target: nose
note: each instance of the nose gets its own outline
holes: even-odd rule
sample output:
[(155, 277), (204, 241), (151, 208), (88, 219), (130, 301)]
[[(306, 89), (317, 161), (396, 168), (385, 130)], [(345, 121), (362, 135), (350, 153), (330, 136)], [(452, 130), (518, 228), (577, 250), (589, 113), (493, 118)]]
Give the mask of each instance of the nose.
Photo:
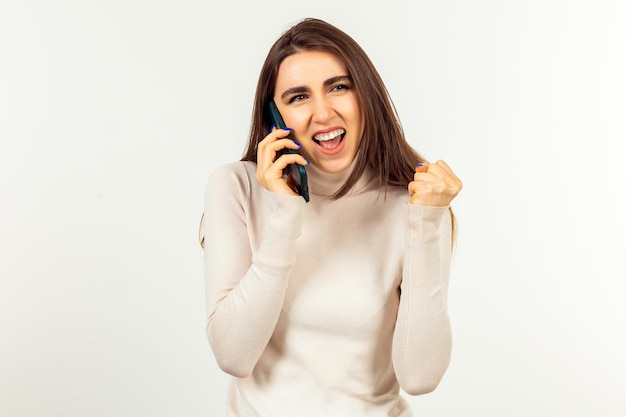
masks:
[(332, 118), (334, 111), (332, 106), (329, 100), (325, 97), (320, 97), (315, 99), (313, 103), (313, 121), (318, 123), (323, 124), (327, 122)]

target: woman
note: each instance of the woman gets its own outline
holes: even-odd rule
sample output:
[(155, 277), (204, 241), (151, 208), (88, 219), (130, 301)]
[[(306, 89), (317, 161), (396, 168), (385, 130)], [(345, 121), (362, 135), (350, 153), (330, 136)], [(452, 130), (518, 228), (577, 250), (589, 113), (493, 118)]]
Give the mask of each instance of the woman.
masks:
[[(219, 367), (233, 376), (227, 405), (229, 416), (329, 417), (376, 416), (411, 416), (411, 412), (399, 389), (416, 396), (434, 390), (448, 367), (451, 350), (451, 334), (446, 305), (454, 226), (449, 204), (461, 189), (461, 182), (442, 160), (429, 164), (408, 145), (384, 84), (364, 51), (346, 34), (322, 20), (305, 19), (288, 30), (273, 45), (262, 68), (256, 92), (250, 139), (243, 160), (217, 168), (207, 186), (205, 220), (208, 321), (205, 329)], [(288, 164), (305, 165), (311, 195), (308, 203), (296, 193), (283, 173)], [(273, 98), (289, 129), (273, 128), (267, 108)], [(298, 154), (279, 154), (285, 148), (300, 150)]]

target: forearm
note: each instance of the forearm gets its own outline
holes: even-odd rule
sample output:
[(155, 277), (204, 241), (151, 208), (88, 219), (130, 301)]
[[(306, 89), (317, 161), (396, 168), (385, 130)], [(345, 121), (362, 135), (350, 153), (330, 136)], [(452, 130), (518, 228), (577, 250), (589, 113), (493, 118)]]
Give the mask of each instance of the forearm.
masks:
[[(303, 201), (294, 196), (280, 196), (264, 191), (266, 198), (254, 207), (247, 207), (248, 202), (232, 204), (212, 200), (208, 201), (205, 234), (207, 240), (206, 257), (207, 304), (207, 336), (219, 366), (226, 372), (239, 377), (244, 377), (250, 374), (270, 339), (280, 315), (292, 267), (295, 261), (295, 243), (300, 233), (303, 216)], [(250, 237), (253, 233), (258, 241), (258, 246), (253, 248)], [(252, 212), (252, 217), (245, 214)]]
[(452, 341), (449, 317), (447, 311), (447, 297), (451, 255), (451, 229), (450, 214), (447, 208), (417, 207), (409, 205), (407, 222), (406, 250), (399, 308), (393, 342), (393, 360), (396, 374), (402, 388), (407, 392), (414, 395), (426, 393), (435, 389), (446, 371), (450, 360)]
[[(212, 314), (207, 318), (207, 336), (215, 357), (221, 369), (230, 374), (239, 377), (248, 376), (252, 371), (272, 335), (281, 311), (289, 279), (290, 267), (281, 268), (275, 267), (267, 269), (263, 263), (254, 261), (246, 274), (234, 288), (216, 305)], [(255, 258), (263, 257), (260, 252)]]

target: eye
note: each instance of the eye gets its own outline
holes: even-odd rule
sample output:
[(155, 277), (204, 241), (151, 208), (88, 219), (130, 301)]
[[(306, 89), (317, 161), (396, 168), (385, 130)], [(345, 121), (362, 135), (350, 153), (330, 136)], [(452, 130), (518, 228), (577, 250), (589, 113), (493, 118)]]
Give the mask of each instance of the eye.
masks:
[(350, 86), (346, 84), (337, 84), (331, 88), (331, 92), (337, 91), (341, 92), (340, 91), (350, 90)]
[(289, 103), (291, 103), (303, 100), (307, 98), (308, 97), (304, 94), (298, 94), (300, 95), (295, 95), (291, 97), (290, 98), (288, 102)]

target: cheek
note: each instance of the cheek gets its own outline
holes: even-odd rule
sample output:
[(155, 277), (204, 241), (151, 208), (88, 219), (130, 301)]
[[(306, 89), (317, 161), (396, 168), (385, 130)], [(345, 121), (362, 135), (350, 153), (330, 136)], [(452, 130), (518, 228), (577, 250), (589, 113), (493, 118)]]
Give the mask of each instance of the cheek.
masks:
[(301, 136), (306, 132), (307, 126), (306, 117), (299, 112), (292, 111), (283, 115), (283, 118), (287, 127), (294, 129), (294, 133), (295, 133)]
[(354, 125), (358, 127), (362, 130), (362, 124), (363, 118), (361, 109), (356, 100), (350, 100), (348, 103), (344, 103), (342, 111), (350, 120)]
[(361, 145), (362, 141), (362, 135), (361, 135), (353, 142), (355, 143), (354, 148), (355, 155), (357, 153)]
[(309, 120), (305, 115), (301, 114), (296, 114), (293, 119), (294, 121), (294, 126), (291, 126), (295, 129), (301, 130), (303, 132), (307, 130), (308, 124), (308, 120)]

